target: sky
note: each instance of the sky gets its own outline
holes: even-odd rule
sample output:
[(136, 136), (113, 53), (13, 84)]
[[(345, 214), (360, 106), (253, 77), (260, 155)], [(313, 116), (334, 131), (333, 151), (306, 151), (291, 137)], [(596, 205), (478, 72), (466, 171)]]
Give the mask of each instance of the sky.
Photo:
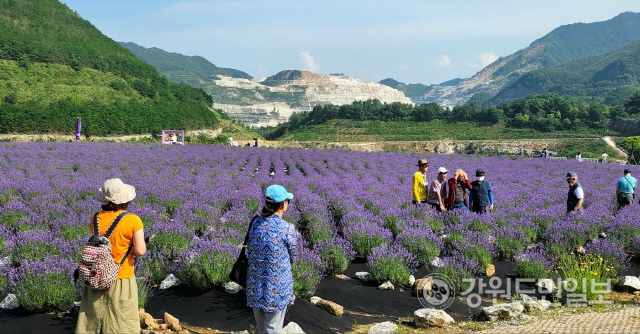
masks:
[(217, 66), (241, 70), (255, 77), (266, 77), (288, 69), (306, 70), (321, 74), (341, 73), (368, 81), (379, 81), (386, 78), (392, 78), (404, 83), (437, 84), (451, 79), (470, 77), (495, 60), (522, 49), (559, 26), (580, 22), (588, 23), (608, 20), (623, 12), (640, 12), (640, 0), (418, 0), (365, 0), (314, 1), (308, 0), (221, 0), (199, 1), (171, 0), (61, 0), (69, 7), (100, 30), (105, 35), (118, 42), (132, 42), (148, 48), (153, 47), (190, 56), (202, 56)]

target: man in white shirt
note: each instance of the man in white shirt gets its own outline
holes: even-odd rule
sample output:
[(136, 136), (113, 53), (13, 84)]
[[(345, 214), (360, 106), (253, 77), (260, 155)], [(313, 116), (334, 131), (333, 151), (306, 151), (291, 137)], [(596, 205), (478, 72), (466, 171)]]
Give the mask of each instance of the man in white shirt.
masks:
[(569, 186), (569, 190), (567, 200), (567, 209), (566, 213), (569, 214), (578, 213), (582, 214), (583, 210), (584, 192), (580, 183), (578, 183), (578, 175), (574, 172), (570, 172), (566, 174), (566, 179)]

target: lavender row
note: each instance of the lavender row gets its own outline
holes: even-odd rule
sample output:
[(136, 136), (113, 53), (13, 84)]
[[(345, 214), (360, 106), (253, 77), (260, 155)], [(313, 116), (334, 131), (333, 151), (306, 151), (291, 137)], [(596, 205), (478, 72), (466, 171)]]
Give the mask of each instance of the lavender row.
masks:
[[(521, 276), (541, 276), (552, 267), (557, 258), (605, 233), (608, 239), (585, 248), (609, 258), (619, 272), (628, 264), (624, 251), (640, 246), (637, 203), (615, 214), (615, 181), (622, 173), (619, 165), (520, 159), (450, 155), (427, 155), (432, 167), (460, 168), (470, 172), (480, 167), (486, 171), (495, 193), (496, 211), (490, 215), (479, 216), (471, 213), (437, 214), (427, 207), (411, 206), (411, 179), (417, 159), (426, 157), (417, 153), (401, 153), (239, 148), (191, 145), (183, 147), (146, 144), (88, 143), (7, 143), (0, 146), (0, 167), (3, 176), (0, 180), (0, 293), (34, 290), (25, 282), (49, 282), (33, 294), (55, 295), (61, 279), (70, 275), (69, 267), (77, 262), (88, 233), (89, 216), (99, 208), (97, 189), (106, 178), (118, 177), (136, 186), (138, 196), (129, 209), (142, 218), (149, 241), (149, 254), (138, 260), (137, 275), (157, 284), (171, 272), (188, 284), (201, 289), (217, 288), (226, 282), (226, 276), (237, 255), (249, 221), (261, 207), (264, 190), (270, 184), (280, 184), (296, 195), (285, 218), (295, 224), (306, 241), (306, 247), (294, 272), (297, 276), (296, 296), (306, 296), (313, 292), (323, 273), (341, 273), (355, 256), (367, 257), (375, 278), (404, 282), (417, 265), (427, 265), (439, 257), (441, 265), (433, 270), (471, 276), (480, 274), (495, 259), (516, 259)], [(583, 216), (564, 217), (567, 188), (564, 176), (569, 170), (577, 172), (585, 191), (585, 212)], [(68, 299), (52, 305), (35, 300), (32, 309), (60, 308)], [(34, 270), (40, 265), (50, 266), (49, 271)], [(429, 180), (435, 177), (435, 172), (428, 171)], [(68, 290), (80, 293), (69, 284)]]

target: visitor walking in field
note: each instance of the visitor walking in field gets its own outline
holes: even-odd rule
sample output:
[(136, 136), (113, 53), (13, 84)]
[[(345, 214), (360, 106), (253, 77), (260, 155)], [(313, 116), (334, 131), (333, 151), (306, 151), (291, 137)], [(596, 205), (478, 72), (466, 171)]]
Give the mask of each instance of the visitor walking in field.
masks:
[(576, 160), (582, 162), (582, 157), (581, 152), (578, 152), (576, 156)]
[(438, 170), (438, 177), (429, 183), (428, 192), (428, 203), (439, 212), (446, 212), (445, 202), (447, 197), (447, 176), (448, 170), (444, 167), (440, 167)]
[(146, 248), (142, 221), (137, 215), (125, 213), (128, 205), (136, 196), (135, 187), (123, 183), (119, 178), (106, 180), (100, 190), (102, 195), (102, 211), (94, 215), (89, 226), (91, 231), (95, 234), (94, 225), (97, 221), (99, 235), (103, 236), (117, 218), (121, 218), (108, 237), (114, 262), (120, 263), (117, 279), (113, 285), (106, 290), (96, 290), (84, 287), (76, 330), (76, 334), (85, 333), (140, 333), (140, 326), (138, 306), (138, 290), (134, 270), (134, 255), (141, 256), (145, 254)]
[(580, 183), (578, 183), (578, 175), (574, 172), (567, 172), (566, 178), (569, 188), (567, 200), (567, 214), (579, 213), (583, 213), (584, 192), (582, 187)]
[(628, 169), (624, 169), (624, 176), (618, 179), (616, 186), (616, 197), (619, 210), (620, 209), (627, 205), (633, 203), (635, 197), (634, 190), (637, 186), (637, 180), (631, 176), (631, 170), (627, 168)]
[(412, 202), (416, 205), (420, 205), (427, 202), (427, 194), (428, 196), (427, 188), (428, 184), (427, 182), (426, 171), (427, 173), (429, 163), (428, 163), (427, 159), (419, 159), (417, 165), (419, 170), (413, 175), (412, 182), (412, 190), (413, 198)]
[(607, 163), (608, 161), (609, 156), (608, 155), (606, 152), (603, 152), (603, 154), (601, 156), (602, 163)]
[(468, 210), (468, 200), (466, 190), (471, 190), (472, 186), (470, 182), (466, 173), (461, 169), (455, 170), (455, 172), (453, 177), (448, 180), (448, 192), (447, 203), (448, 207), (452, 210), (460, 209), (464, 210)]
[(298, 252), (297, 236), (295, 227), (282, 219), (282, 215), (286, 212), (293, 195), (280, 185), (270, 185), (265, 192), (265, 204), (260, 215), (254, 220), (249, 233), (249, 240), (247, 247), (248, 267), (246, 293), (248, 306), (252, 307), (257, 324), (257, 333), (281, 333), (286, 311), (294, 302), (294, 288), (292, 274), (292, 265)]
[(482, 214), (487, 213), (493, 210), (494, 201), (493, 197), (493, 193), (491, 185), (489, 181), (485, 180), (485, 171), (479, 168), (476, 172), (476, 180), (471, 183), (472, 187), (469, 194), (469, 203), (471, 208), (473, 212)]

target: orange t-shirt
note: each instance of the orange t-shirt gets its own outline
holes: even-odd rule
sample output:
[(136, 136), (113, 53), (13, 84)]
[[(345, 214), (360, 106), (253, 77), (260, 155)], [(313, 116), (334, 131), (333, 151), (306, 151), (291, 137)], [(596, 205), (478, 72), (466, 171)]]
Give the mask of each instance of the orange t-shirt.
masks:
[[(112, 233), (109, 238), (115, 262), (119, 264), (132, 243), (133, 234), (143, 228), (142, 220), (135, 214), (129, 214), (122, 218), (122, 219)], [(103, 235), (116, 218), (122, 211), (101, 211), (98, 215), (99, 234)], [(123, 279), (134, 277), (134, 252), (132, 248), (127, 260), (122, 265), (119, 271), (118, 278)], [(93, 232), (93, 214), (89, 225), (92, 234)]]

